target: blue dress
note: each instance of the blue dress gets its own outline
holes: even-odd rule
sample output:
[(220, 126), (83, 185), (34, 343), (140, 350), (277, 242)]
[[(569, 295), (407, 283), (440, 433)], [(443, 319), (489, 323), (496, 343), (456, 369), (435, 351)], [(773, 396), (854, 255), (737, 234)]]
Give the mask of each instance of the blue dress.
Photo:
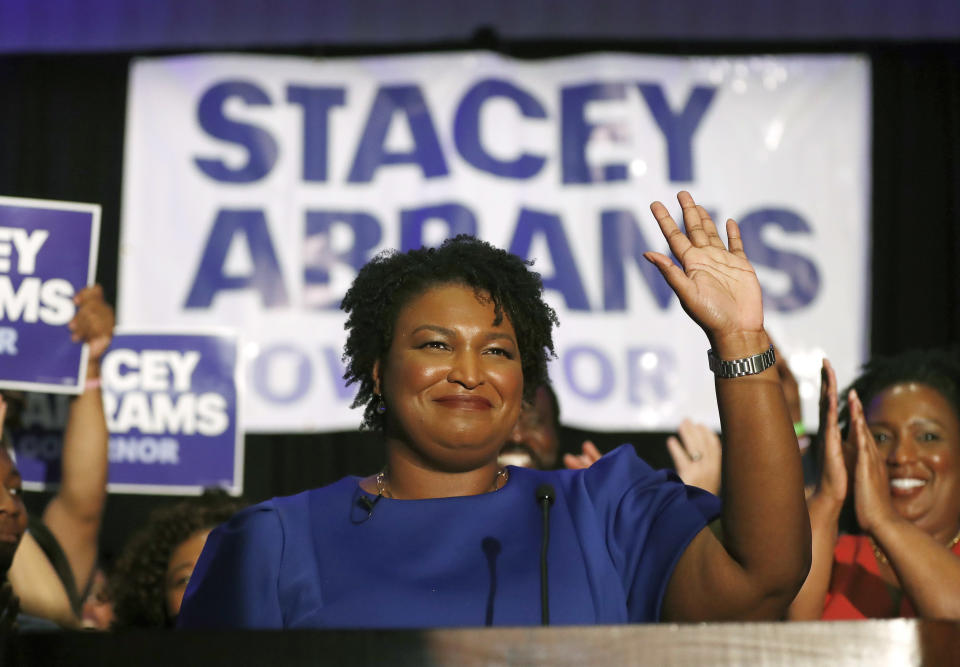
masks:
[(177, 625), (184, 628), (414, 628), (497, 625), (510, 626), (540, 624), (540, 567), (542, 516), (534, 491), (544, 482), (554, 485), (557, 500), (551, 508), (548, 563), (551, 624), (560, 625), (658, 621), (665, 589), (677, 561), (688, 543), (720, 510), (719, 498), (699, 489), (685, 486), (671, 471), (655, 471), (637, 457), (631, 445), (623, 445), (584, 471), (537, 471), (511, 467), (508, 483), (498, 491), (474, 496), (417, 500), (378, 499), (371, 513), (365, 506), (377, 498), (360, 489), (358, 477), (348, 477), (328, 486), (251, 506), (211, 533), (187, 588)]

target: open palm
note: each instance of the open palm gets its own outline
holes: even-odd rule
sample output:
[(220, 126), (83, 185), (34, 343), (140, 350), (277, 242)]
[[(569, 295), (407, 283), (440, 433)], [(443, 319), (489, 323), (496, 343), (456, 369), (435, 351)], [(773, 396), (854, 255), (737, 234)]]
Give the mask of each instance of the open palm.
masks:
[(819, 429), (816, 446), (821, 449), (823, 458), (822, 471), (818, 486), (821, 493), (828, 495), (836, 504), (843, 504), (848, 491), (848, 470), (843, 451), (841, 434), (838, 422), (838, 390), (835, 372), (828, 360), (824, 357), (822, 369)]
[(724, 244), (713, 221), (703, 207), (696, 204), (689, 192), (681, 191), (677, 196), (682, 208), (686, 233), (680, 230), (662, 203), (653, 202), (651, 209), (672, 252), (683, 267), (678, 267), (664, 254), (652, 252), (645, 253), (645, 257), (656, 265), (677, 295), (684, 310), (711, 338), (744, 331), (761, 331), (763, 327), (762, 297), (758, 279), (744, 252), (738, 226), (733, 220), (728, 220), (726, 227), (729, 249)]

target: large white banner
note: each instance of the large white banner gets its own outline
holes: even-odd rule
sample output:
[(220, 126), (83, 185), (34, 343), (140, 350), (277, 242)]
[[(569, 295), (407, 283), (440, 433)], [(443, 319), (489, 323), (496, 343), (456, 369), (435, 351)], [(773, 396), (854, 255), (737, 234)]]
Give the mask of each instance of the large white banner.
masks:
[(844, 383), (863, 360), (868, 306), (869, 65), (861, 56), (686, 58), (606, 54), (523, 62), (484, 52), (326, 60), (250, 55), (208, 55), (137, 60), (132, 67), (129, 94), (118, 307), (123, 326), (233, 326), (243, 332), (246, 388), (244, 419), (250, 431), (279, 432), (354, 428), (360, 421), (342, 381), (343, 318), (337, 304), (360, 266), (383, 248), (415, 248), (466, 231), (533, 260), (562, 323), (556, 336), (559, 356), (550, 369), (567, 425), (600, 430), (672, 429), (684, 416), (718, 424), (704, 336), (687, 317), (658, 272), (641, 257), (645, 249), (667, 250), (647, 205), (659, 198), (679, 215), (674, 193), (686, 188), (720, 220), (732, 217), (740, 222), (747, 252), (764, 285), (767, 327), (799, 377), (807, 424), (814, 424), (820, 358), (829, 354)]

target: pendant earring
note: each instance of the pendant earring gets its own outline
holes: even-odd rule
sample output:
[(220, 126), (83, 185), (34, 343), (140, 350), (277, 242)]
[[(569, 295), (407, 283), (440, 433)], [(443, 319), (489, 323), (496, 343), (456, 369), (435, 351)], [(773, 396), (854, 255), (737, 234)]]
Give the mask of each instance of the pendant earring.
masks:
[(381, 415), (386, 412), (386, 406), (381, 395), (377, 395), (376, 398), (377, 401), (376, 412)]

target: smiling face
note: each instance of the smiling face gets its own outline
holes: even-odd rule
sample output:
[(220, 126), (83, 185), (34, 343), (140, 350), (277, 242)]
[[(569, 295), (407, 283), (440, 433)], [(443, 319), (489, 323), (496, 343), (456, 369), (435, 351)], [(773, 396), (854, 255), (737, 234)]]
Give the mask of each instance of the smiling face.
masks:
[(491, 463), (517, 421), (521, 405), (523, 386), (522, 367), (514, 328), (506, 316), (496, 326), (493, 303), (477, 296), (473, 288), (460, 285), (437, 285), (414, 298), (399, 311), (392, 341), (385, 359), (374, 367), (374, 383), (386, 406), (386, 434), (389, 441), (407, 449), (427, 467), (452, 472), (472, 470)]
[(960, 523), (960, 421), (951, 403), (933, 387), (915, 382), (895, 384), (875, 396), (866, 409), (866, 419), (880, 452), (885, 456), (893, 505), (900, 515), (944, 543), (954, 537)]

